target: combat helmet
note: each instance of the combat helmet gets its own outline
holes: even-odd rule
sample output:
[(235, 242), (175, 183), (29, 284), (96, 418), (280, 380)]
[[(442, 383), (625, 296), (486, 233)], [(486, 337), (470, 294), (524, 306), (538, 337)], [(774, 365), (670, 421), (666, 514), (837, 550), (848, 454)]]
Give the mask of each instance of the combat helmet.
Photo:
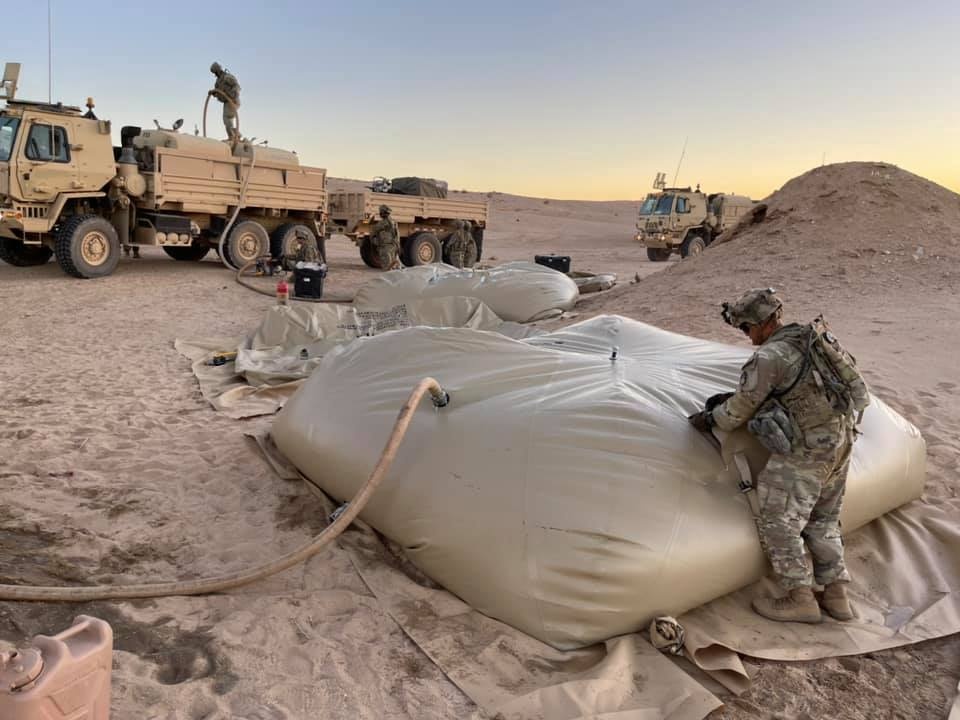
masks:
[(210, 72), (214, 74), (219, 76), (223, 71), (223, 69), (219, 62), (213, 62), (210, 67)]
[(379, 208), (379, 213), (381, 216), (385, 216), (391, 214), (391, 210), (389, 206), (385, 205), (380, 205)]
[(772, 315), (782, 308), (782, 303), (776, 294), (776, 289), (768, 288), (749, 290), (733, 303), (723, 302), (721, 314), (725, 322), (734, 327), (741, 328), (745, 325), (750, 326), (762, 324)]

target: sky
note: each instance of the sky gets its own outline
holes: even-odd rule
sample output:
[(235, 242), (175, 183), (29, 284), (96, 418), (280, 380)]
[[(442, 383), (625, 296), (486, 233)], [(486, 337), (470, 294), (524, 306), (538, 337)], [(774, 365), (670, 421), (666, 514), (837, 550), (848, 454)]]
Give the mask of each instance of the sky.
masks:
[[(112, 121), (116, 138), (122, 125), (165, 126), (182, 117), (186, 131), (202, 124), (203, 101), (214, 79), (207, 68), (215, 59), (236, 75), (242, 88), (240, 115), (242, 133), (297, 152), (302, 162), (343, 178), (419, 175), (446, 179), (452, 188), (570, 199), (637, 199), (649, 192), (657, 171), (678, 184), (763, 198), (789, 179), (824, 162), (867, 160), (886, 161), (960, 191), (960, 3), (955, 0), (865, 0), (732, 2), (581, 0), (344, 2), (236, 1), (90, 3), (79, 0), (52, 0), (53, 99), (80, 106), (92, 95), (98, 116)], [(0, 15), (3, 30), (2, 61), (21, 61), (20, 99), (48, 99), (47, 5), (40, 1), (6, 4)], [(223, 138), (220, 107), (211, 103), (207, 131)]]

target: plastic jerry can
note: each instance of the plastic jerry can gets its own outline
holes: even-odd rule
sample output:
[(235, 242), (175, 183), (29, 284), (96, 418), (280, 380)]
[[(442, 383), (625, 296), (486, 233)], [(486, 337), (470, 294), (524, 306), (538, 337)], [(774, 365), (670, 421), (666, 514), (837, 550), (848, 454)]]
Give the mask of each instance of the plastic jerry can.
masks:
[(75, 618), (73, 626), (52, 637), (41, 635), (34, 636), (31, 647), (0, 655), (0, 720), (109, 720), (110, 706), (113, 632), (108, 622), (81, 614)]

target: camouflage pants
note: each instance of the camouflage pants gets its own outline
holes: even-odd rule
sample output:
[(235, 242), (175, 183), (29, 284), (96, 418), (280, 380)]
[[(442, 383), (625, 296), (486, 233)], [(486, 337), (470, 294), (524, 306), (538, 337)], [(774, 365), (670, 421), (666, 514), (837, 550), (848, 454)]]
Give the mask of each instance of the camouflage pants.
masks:
[(229, 103), (223, 102), (223, 121), (228, 139), (232, 139), (236, 133), (236, 126), (237, 110)]
[[(762, 542), (781, 586), (785, 589), (850, 581), (845, 567), (839, 517), (853, 443), (845, 439), (836, 449), (809, 451), (805, 457), (774, 454), (758, 477), (757, 490), (761, 510), (758, 524)], [(812, 573), (805, 555), (805, 546), (809, 549), (813, 562)]]
[(458, 268), (472, 268), (476, 261), (476, 246), (472, 239), (465, 241), (455, 241), (450, 245), (449, 256), (451, 264)]
[(390, 238), (385, 239), (376, 237), (373, 240), (373, 249), (379, 265), (380, 269), (389, 270), (396, 262), (399, 250), (398, 245)]

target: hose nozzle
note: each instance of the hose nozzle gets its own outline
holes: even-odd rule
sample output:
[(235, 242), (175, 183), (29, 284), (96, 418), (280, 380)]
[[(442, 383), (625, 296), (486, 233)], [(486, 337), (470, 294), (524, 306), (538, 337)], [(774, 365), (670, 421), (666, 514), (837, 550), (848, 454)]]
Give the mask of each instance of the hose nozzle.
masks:
[(450, 395), (438, 385), (430, 387), (431, 398), (434, 406), (438, 408), (446, 407), (449, 403), (450, 399)]

